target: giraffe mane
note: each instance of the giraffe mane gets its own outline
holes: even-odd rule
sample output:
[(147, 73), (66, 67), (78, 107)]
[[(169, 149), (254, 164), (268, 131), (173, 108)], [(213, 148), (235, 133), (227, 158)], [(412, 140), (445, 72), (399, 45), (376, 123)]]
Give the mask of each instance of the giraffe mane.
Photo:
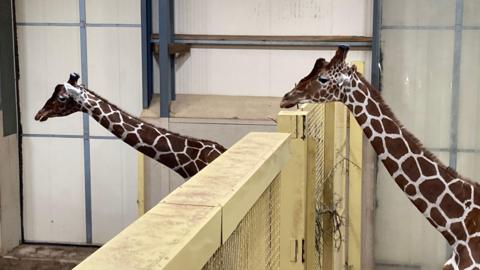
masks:
[(124, 114), (143, 123), (148, 126), (157, 129), (159, 129), (172, 135), (180, 137), (186, 139), (195, 140), (208, 144), (214, 144), (223, 148), (219, 150), (225, 151), (226, 149), (224, 146), (216, 142), (210, 140), (194, 138), (194, 137), (187, 136), (174, 132), (171, 131), (161, 127), (156, 126), (145, 121), (123, 110), (117, 106), (95, 92), (83, 86), (82, 87), (83, 89), (91, 93), (98, 98), (103, 101), (111, 105), (113, 110), (114, 109), (115, 109)]
[(416, 137), (408, 130), (404, 126), (398, 119), (395, 115), (391, 109), (386, 103), (383, 98), (380, 92), (374, 87), (364, 78), (362, 74), (355, 69), (355, 72), (362, 82), (370, 89), (371, 89), (370, 94), (376, 99), (380, 102), (379, 104), (383, 113), (392, 119), (400, 128), (405, 137), (411, 139), (411, 141), (420, 147), (426, 157), (433, 161), (437, 163), (439, 167), (445, 169), (448, 174), (454, 178), (459, 178), (468, 182), (476, 186), (480, 186), (479, 184), (461, 175), (454, 169), (446, 165), (435, 156), (432, 152), (425, 148), (421, 141)]

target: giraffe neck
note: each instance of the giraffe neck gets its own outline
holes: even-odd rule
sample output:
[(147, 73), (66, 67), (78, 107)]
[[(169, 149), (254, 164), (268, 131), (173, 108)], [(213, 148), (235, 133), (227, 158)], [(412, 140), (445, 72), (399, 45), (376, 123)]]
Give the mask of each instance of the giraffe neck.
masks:
[(104, 127), (117, 137), (140, 152), (154, 159), (173, 170), (186, 179), (193, 176), (210, 163), (226, 150), (224, 147), (217, 143), (210, 141), (197, 139), (180, 135), (162, 128), (156, 127), (133, 116), (125, 112), (90, 90), (84, 89), (83, 94), (76, 99), (82, 107), (82, 111), (87, 113)]
[(480, 232), (480, 223), (473, 220), (480, 218), (480, 196), (478, 188), (470, 182), (460, 178), (456, 172), (442, 164), (437, 158), (423, 147), (416, 138), (405, 129), (395, 117), (381, 97), (379, 92), (367, 83), (360, 74), (354, 73), (351, 84), (345, 91), (344, 102), (356, 119), (387, 170), (397, 184), (416, 207), (428, 220), (446, 239), (454, 248), (460, 245), (467, 246), (467, 241), (474, 238), (476, 232)]

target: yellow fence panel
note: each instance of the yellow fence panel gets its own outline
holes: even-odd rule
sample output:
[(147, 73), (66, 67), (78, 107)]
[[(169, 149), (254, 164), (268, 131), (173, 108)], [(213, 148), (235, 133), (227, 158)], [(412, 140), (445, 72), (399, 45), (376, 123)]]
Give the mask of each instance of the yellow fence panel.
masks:
[[(279, 269), (279, 224), (278, 210), (279, 192), (279, 174), (289, 157), (289, 134), (275, 133), (250, 133), (190, 180), (174, 191), (158, 204), (76, 267), (77, 270), (113, 269), (117, 270), (168, 269), (202, 269), (206, 263), (206, 269)], [(244, 263), (235, 268), (228, 268), (235, 266), (237, 262)], [(227, 258), (218, 254), (228, 254)]]

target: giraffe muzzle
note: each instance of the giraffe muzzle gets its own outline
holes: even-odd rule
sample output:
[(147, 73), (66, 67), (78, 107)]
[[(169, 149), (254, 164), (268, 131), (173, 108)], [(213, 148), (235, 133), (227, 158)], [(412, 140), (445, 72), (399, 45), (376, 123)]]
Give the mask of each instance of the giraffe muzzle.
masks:
[(38, 112), (37, 113), (35, 116), (35, 120), (38, 121), (43, 122), (47, 120), (48, 119), (48, 115), (49, 111), (46, 111), (42, 109)]

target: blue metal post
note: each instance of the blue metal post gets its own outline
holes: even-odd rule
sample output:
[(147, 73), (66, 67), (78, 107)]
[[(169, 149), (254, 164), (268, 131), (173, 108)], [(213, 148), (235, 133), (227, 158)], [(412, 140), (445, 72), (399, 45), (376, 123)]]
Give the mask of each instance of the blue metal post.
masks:
[(372, 37), (372, 56), (371, 79), (372, 85), (380, 91), (380, 78), (381, 50), (380, 46), (381, 22), (381, 0), (374, 0), (373, 5), (373, 26)]
[(152, 33), (151, 8), (152, 5), (151, 0), (141, 0), (141, 17), (142, 39), (142, 77), (143, 99), (143, 107), (146, 108), (150, 105), (153, 93), (153, 79), (152, 58), (151, 41), (150, 43)]
[(174, 86), (174, 58), (168, 53), (168, 45), (173, 42), (174, 38), (173, 31), (173, 0), (159, 0), (159, 38), (158, 42), (159, 50), (158, 60), (159, 64), (160, 78), (160, 117), (169, 117), (169, 112), (170, 102), (172, 99), (172, 94)]
[[(92, 242), (92, 209), (91, 186), (91, 171), (90, 148), (89, 119), (89, 115), (83, 112), (83, 134), (84, 156), (84, 166), (85, 208), (86, 237), (86, 243), (91, 244)], [(86, 13), (85, 0), (79, 0), (80, 20), (80, 34), (81, 56), (81, 75), (83, 84), (88, 87), (88, 77), (87, 54), (87, 45), (86, 22)]]

